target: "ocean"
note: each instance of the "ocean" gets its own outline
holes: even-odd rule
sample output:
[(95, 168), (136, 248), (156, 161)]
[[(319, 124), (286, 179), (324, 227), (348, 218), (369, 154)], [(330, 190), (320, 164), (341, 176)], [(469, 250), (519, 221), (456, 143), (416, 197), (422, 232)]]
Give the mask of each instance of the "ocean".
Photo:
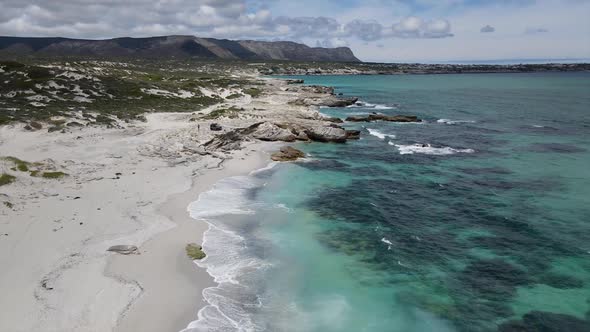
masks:
[(203, 291), (208, 304), (186, 331), (316, 331), (320, 332), (401, 331), (590, 331), (590, 73), (531, 73), (523, 74), (497, 74), (300, 77), (308, 84), (333, 85), (338, 93), (361, 98), (353, 107), (320, 110), (326, 115), (340, 117), (372, 113), (418, 115), (424, 123), (346, 123), (346, 128), (362, 130), (362, 139), (344, 144), (301, 143), (295, 145), (310, 157), (295, 163), (272, 164), (247, 176), (224, 179), (188, 207), (193, 218), (210, 224), (203, 245), (208, 257), (197, 263), (208, 270), (220, 285)]

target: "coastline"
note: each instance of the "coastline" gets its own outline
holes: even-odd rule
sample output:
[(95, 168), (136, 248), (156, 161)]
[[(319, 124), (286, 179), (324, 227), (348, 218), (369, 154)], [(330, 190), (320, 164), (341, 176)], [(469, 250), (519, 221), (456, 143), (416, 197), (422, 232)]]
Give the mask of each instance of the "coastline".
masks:
[[(106, 271), (107, 275), (136, 281), (143, 286), (140, 295), (121, 316), (115, 330), (123, 332), (144, 331), (181, 331), (192, 321), (196, 319), (198, 311), (206, 304), (201, 293), (204, 289), (216, 285), (205, 269), (199, 267), (186, 256), (184, 244), (193, 243), (202, 243), (204, 232), (209, 228), (208, 224), (191, 218), (187, 211), (188, 204), (198, 199), (200, 194), (209, 190), (220, 180), (227, 177), (247, 174), (266, 165), (270, 162), (267, 151), (269, 147), (266, 143), (256, 143), (246, 147), (232, 159), (227, 161), (218, 169), (205, 170), (200, 174), (193, 178), (191, 188), (185, 192), (168, 196), (165, 202), (158, 207), (157, 212), (177, 225), (172, 229), (156, 235), (140, 247), (142, 255), (136, 257), (122, 256), (111, 257)], [(130, 265), (132, 260), (134, 265)]]
[[(202, 120), (195, 120), (195, 113), (146, 113), (144, 122), (118, 122), (114, 129), (97, 126), (74, 127), (55, 132), (27, 129), (27, 123), (15, 123), (0, 127), (0, 171), (14, 174), (15, 181), (1, 188), (0, 197), (4, 203), (0, 212), (0, 262), (4, 269), (0, 279), (0, 307), (8, 309), (0, 312), (0, 330), (19, 332), (40, 329), (47, 331), (180, 331), (197, 318), (198, 311), (204, 304), (201, 291), (214, 284), (212, 278), (186, 256), (185, 245), (199, 242), (208, 226), (189, 217), (187, 206), (222, 178), (247, 173), (271, 163), (267, 151), (295, 141), (344, 141), (347, 133), (319, 113), (319, 105), (342, 105), (330, 88), (294, 86), (283, 80), (246, 76), (247, 80), (257, 80), (264, 93), (254, 98), (247, 96), (202, 109), (205, 115), (227, 108), (240, 107), (241, 115)], [(11, 156), (29, 165), (65, 175), (55, 179), (34, 176), (13, 168)], [(137, 246), (133, 254), (125, 256), (106, 250), (115, 245)], [(223, 128), (221, 132), (210, 129), (212, 123), (219, 123)]]

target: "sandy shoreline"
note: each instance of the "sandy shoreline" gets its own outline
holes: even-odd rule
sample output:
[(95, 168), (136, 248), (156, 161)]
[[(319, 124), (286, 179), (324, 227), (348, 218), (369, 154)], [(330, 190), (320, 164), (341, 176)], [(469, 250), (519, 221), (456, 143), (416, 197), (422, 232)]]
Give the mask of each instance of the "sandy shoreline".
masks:
[[(44, 331), (164, 331), (179, 332), (197, 317), (198, 310), (203, 306), (202, 289), (214, 285), (212, 278), (186, 256), (185, 247), (187, 243), (200, 243), (207, 224), (190, 218), (186, 207), (223, 177), (246, 174), (270, 163), (269, 152), (276, 151), (286, 143), (261, 141), (328, 140), (342, 141), (346, 135), (344, 129), (336, 127), (318, 112), (320, 105), (340, 103), (331, 90), (319, 87), (297, 87), (280, 80), (248, 77), (259, 82), (266, 92), (257, 98), (243, 97), (201, 110), (201, 114), (227, 108), (240, 114), (208, 120), (193, 113), (146, 113), (146, 122), (119, 123), (118, 128), (77, 127), (59, 132), (25, 130), (22, 122), (0, 127), (0, 163), (0, 172), (13, 174), (16, 181), (0, 188), (0, 295), (0, 330), (13, 332)], [(19, 171), (7, 155), (29, 162), (29, 166), (47, 171), (67, 173), (63, 178), (49, 179)], [(126, 256), (106, 251), (112, 245), (135, 245), (140, 253)], [(215, 121), (222, 125), (223, 131), (211, 131), (209, 125)], [(242, 131), (253, 125), (258, 126), (250, 133)]]
[(166, 202), (158, 208), (158, 212), (175, 223), (176, 227), (158, 235), (146, 242), (141, 248), (142, 256), (112, 256), (106, 274), (136, 280), (144, 287), (143, 293), (122, 316), (115, 331), (131, 332), (136, 331), (181, 331), (192, 321), (197, 319), (197, 313), (206, 303), (202, 297), (202, 290), (215, 285), (210, 275), (187, 258), (183, 244), (194, 242), (200, 244), (209, 224), (190, 218), (187, 211), (188, 204), (196, 200), (200, 193), (210, 190), (216, 182), (226, 177), (245, 175), (268, 164), (269, 160), (265, 145), (258, 143), (245, 148), (244, 155), (224, 162), (221, 169), (207, 170), (194, 178), (192, 187), (186, 192), (169, 196)]

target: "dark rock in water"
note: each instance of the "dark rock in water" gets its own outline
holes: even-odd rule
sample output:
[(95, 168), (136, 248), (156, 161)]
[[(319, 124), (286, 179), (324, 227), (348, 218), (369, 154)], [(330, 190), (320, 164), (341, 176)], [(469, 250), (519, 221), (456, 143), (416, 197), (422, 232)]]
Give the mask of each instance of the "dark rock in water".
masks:
[(285, 81), (288, 83), (286, 84), (303, 84), (304, 82), (304, 80), (302, 79), (289, 79)]
[(500, 167), (489, 167), (485, 168), (461, 168), (459, 169), (465, 173), (475, 175), (488, 175), (486, 174), (502, 175), (513, 174), (511, 173), (513, 172), (506, 168)]
[(289, 146), (285, 146), (287, 147), (282, 147), (279, 152), (273, 153), (270, 158), (274, 161), (292, 161), (305, 157), (305, 153), (299, 150)]
[(322, 118), (322, 120), (323, 120), (335, 123), (341, 123), (345, 122), (341, 119), (336, 117), (325, 117), (327, 118)]
[(533, 152), (550, 153), (575, 153), (584, 152), (587, 150), (576, 146), (566, 144), (556, 143), (536, 143), (529, 146), (528, 150)]
[(481, 260), (473, 262), (464, 269), (458, 279), (464, 288), (469, 289), (476, 296), (487, 299), (504, 299), (512, 297), (516, 292), (516, 287), (528, 284), (530, 280), (526, 272), (500, 259), (493, 259), (491, 260)]
[(34, 129), (29, 125), (25, 125), (24, 128), (26, 130), (31, 131)]
[(348, 171), (350, 168), (350, 166), (344, 163), (337, 160), (329, 159), (317, 159), (319, 160), (308, 161), (310, 162), (301, 163), (300, 166), (311, 170), (319, 170), (340, 171)]
[(315, 141), (324, 142), (328, 142), (345, 143), (347, 138), (347, 134), (345, 130), (339, 127), (325, 126), (312, 126), (305, 129), (305, 133), (311, 140)]
[(539, 311), (531, 311), (523, 316), (522, 321), (511, 321), (504, 323), (498, 327), (498, 331), (503, 332), (586, 332), (590, 332), (590, 321), (580, 319), (570, 315), (547, 312)]
[(222, 130), (222, 126), (216, 123), (212, 123), (211, 125), (210, 123), (210, 130), (213, 131), (220, 131)]
[(421, 122), (423, 121), (415, 116), (401, 115), (390, 116), (382, 114), (371, 114), (365, 117), (361, 116), (355, 116), (347, 117), (345, 121), (358, 122), (367, 122), (377, 121), (400, 122)]
[(574, 277), (570, 276), (553, 273), (549, 273), (540, 278), (540, 282), (544, 284), (548, 285), (554, 288), (563, 289), (568, 289), (583, 288), (584, 284), (583, 281)]
[(84, 125), (78, 122), (72, 121), (73, 122), (68, 122), (66, 125), (66, 126), (71, 127), (83, 127)]
[(357, 130), (346, 130), (347, 139), (360, 139), (360, 137), (361, 131)]
[(115, 245), (107, 249), (107, 251), (118, 253), (123, 255), (127, 255), (137, 253), (138, 248), (136, 246), (132, 245)]

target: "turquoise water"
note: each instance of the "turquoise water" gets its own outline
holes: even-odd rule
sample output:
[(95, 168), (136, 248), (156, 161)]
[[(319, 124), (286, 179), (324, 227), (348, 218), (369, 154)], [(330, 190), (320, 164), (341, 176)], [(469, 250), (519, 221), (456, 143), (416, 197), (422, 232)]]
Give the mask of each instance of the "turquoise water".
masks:
[(225, 179), (190, 207), (193, 217), (211, 222), (204, 245), (209, 256), (202, 263), (221, 285), (204, 292), (210, 305), (201, 311), (192, 331), (590, 331), (590, 73), (461, 75), (304, 77), (306, 84), (335, 85), (337, 92), (360, 97), (362, 102), (354, 107), (322, 110), (326, 115), (342, 117), (373, 112), (417, 115), (426, 121), (420, 124), (368, 123), (346, 125), (362, 130), (362, 139), (344, 144), (298, 144), (311, 158), (303, 162), (277, 165), (246, 177)]

